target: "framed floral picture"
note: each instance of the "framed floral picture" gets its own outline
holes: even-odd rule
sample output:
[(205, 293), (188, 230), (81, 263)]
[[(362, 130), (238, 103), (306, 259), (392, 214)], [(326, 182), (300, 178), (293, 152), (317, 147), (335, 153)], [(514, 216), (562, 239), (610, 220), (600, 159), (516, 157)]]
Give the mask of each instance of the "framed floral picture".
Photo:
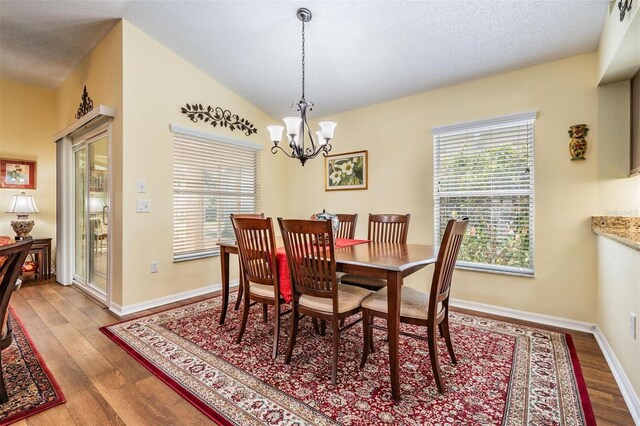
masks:
[(325, 157), (325, 191), (342, 190), (359, 190), (368, 188), (368, 162), (367, 157), (368, 151), (361, 151), (332, 155)]
[(13, 159), (0, 158), (0, 188), (29, 189), (36, 189), (36, 161), (15, 160)]

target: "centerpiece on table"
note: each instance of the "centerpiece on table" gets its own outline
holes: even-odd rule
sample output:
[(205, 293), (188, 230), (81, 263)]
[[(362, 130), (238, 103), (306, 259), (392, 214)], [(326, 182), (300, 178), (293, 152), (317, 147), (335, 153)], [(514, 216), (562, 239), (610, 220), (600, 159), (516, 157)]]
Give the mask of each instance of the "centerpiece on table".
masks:
[[(339, 220), (336, 214), (328, 213), (323, 209), (323, 212), (314, 214), (311, 217), (312, 220), (323, 220), (332, 222), (332, 229), (335, 242), (335, 240), (340, 224)], [(328, 240), (324, 244), (328, 244)]]

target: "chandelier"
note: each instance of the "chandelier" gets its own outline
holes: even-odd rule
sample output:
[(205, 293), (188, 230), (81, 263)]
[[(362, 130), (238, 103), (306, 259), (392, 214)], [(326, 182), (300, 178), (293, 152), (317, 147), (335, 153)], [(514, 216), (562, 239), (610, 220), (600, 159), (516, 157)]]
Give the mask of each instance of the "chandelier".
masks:
[[(301, 8), (297, 10), (297, 17), (302, 23), (302, 95), (299, 103), (294, 103), (291, 107), (300, 113), (300, 117), (289, 116), (283, 119), (286, 126), (286, 132), (289, 142), (290, 153), (288, 152), (279, 145), (282, 138), (282, 132), (285, 127), (278, 125), (272, 125), (267, 127), (273, 144), (271, 151), (274, 155), (279, 150), (289, 157), (294, 158), (299, 160), (303, 166), (308, 159), (312, 159), (321, 153), (325, 156), (329, 153), (332, 147), (329, 143), (333, 136), (334, 130), (337, 125), (335, 122), (323, 121), (319, 123), (320, 130), (316, 131), (316, 138), (315, 140), (308, 125), (306, 115), (307, 111), (312, 111), (314, 104), (311, 102), (307, 102), (305, 98), (305, 23), (310, 21), (312, 17), (311, 11), (306, 8)], [(305, 136), (305, 132), (308, 138), (308, 145)]]

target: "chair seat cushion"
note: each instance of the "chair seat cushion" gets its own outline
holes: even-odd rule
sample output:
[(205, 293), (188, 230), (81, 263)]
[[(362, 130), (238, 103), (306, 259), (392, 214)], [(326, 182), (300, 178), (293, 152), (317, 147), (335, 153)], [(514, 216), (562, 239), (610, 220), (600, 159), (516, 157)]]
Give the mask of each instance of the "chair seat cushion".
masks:
[(363, 286), (372, 288), (377, 289), (381, 289), (387, 286), (387, 282), (385, 279), (375, 278), (351, 274), (344, 274), (341, 278), (342, 282), (349, 285)]
[(253, 295), (274, 299), (275, 298), (274, 293), (274, 287), (270, 285), (259, 284), (255, 283), (250, 283), (250, 293)]
[[(401, 290), (401, 301), (400, 316), (426, 320), (428, 317), (428, 312), (429, 294), (423, 291), (406, 286), (403, 286)], [(387, 287), (386, 287), (366, 298), (362, 303), (362, 308), (384, 313), (388, 313), (387, 296), (388, 296)], [(438, 313), (442, 307), (440, 302), (437, 307)]]
[[(338, 284), (338, 313), (341, 313), (349, 311), (359, 307), (362, 301), (374, 292), (359, 287), (341, 284)], [(299, 301), (299, 305), (309, 308), (328, 313), (333, 313), (333, 299), (331, 298), (313, 297), (315, 296), (301, 295)]]

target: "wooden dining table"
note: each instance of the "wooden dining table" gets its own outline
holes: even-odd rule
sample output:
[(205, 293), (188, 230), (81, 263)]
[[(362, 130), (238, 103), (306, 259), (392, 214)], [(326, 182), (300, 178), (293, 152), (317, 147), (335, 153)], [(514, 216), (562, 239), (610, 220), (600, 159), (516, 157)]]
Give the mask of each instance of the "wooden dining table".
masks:
[[(437, 254), (433, 246), (425, 245), (372, 242), (335, 249), (336, 271), (377, 278), (386, 279), (388, 290), (388, 334), (389, 360), (392, 395), (394, 400), (400, 400), (399, 354), (400, 312), (401, 289), (404, 278), (425, 267), (430, 264), (435, 263)], [(224, 324), (228, 303), (229, 287), (229, 254), (238, 254), (238, 249), (234, 242), (219, 242), (220, 252), (222, 283), (222, 307), (219, 323)]]

